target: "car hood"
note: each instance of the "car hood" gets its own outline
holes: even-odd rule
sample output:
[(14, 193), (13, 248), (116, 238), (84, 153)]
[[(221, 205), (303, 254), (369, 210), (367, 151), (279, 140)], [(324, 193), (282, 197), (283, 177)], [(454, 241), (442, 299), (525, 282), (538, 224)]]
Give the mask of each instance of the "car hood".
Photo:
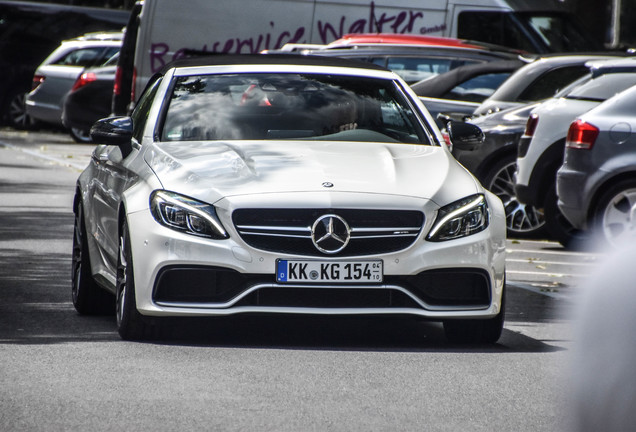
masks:
[(224, 198), (239, 195), (322, 192), (350, 192), (374, 194), (386, 194), (429, 198), (441, 205), (479, 191), (479, 186), (470, 174), (454, 160), (447, 150), (438, 146), (374, 143), (310, 141), (205, 141), (192, 142), (155, 143), (145, 155), (145, 159), (165, 189), (181, 193), (212, 203)]
[(495, 113), (470, 119), (470, 123), (477, 125), (485, 133), (492, 132), (497, 133), (503, 131), (509, 133), (514, 131), (519, 132), (523, 132), (530, 114), (540, 103), (529, 103), (531, 104), (521, 105), (503, 110)]

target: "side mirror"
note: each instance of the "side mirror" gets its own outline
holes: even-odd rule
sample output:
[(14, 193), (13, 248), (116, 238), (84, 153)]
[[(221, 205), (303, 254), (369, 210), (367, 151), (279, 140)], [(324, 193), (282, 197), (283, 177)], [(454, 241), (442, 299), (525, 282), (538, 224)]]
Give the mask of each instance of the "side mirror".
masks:
[(485, 138), (484, 134), (480, 128), (472, 124), (464, 122), (454, 121), (449, 121), (447, 124), (447, 129), (449, 137), (454, 148), (465, 151), (471, 151), (475, 149), (484, 142)]
[(124, 158), (132, 151), (132, 146), (131, 142), (133, 134), (133, 126), (131, 117), (111, 117), (99, 120), (93, 125), (90, 131), (91, 138), (94, 143), (99, 144), (114, 145), (120, 147)]

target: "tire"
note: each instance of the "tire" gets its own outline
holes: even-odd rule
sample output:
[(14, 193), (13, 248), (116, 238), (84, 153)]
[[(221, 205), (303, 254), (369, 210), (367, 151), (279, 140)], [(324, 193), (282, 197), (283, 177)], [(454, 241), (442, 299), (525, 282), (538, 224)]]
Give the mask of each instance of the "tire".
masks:
[(93, 142), (90, 136), (90, 131), (88, 131), (76, 128), (70, 128), (69, 133), (75, 142), (82, 144), (85, 144)]
[(586, 241), (586, 237), (583, 232), (574, 228), (571, 224), (560, 211), (557, 204), (556, 184), (553, 182), (549, 188), (544, 201), (544, 213), (546, 226), (550, 239), (557, 241), (567, 248), (578, 248), (583, 246)]
[(72, 258), (72, 301), (77, 312), (83, 315), (101, 315), (112, 314), (114, 310), (114, 298), (111, 294), (100, 288), (91, 275), (90, 259), (85, 226), (83, 208), (81, 202), (77, 208), (75, 217)]
[(533, 206), (521, 204), (517, 199), (514, 192), (514, 174), (516, 170), (516, 155), (508, 155), (496, 162), (484, 177), (483, 183), (485, 187), (499, 197), (503, 202), (506, 214), (506, 224), (509, 237), (518, 237), (523, 238), (540, 236), (545, 234), (545, 221), (543, 212)]
[(22, 130), (27, 130), (33, 128), (35, 121), (27, 114), (26, 107), (26, 93), (17, 93), (10, 98), (7, 109), (7, 121), (8, 125), (14, 128)]
[(142, 316), (137, 309), (136, 304), (136, 297), (134, 279), (133, 262), (130, 243), (130, 237), (128, 227), (124, 221), (120, 236), (116, 283), (116, 313), (117, 329), (121, 338), (125, 340), (138, 341), (148, 339), (156, 335), (156, 326), (151, 323), (149, 318)]
[(497, 342), (501, 336), (503, 329), (505, 317), (505, 282), (504, 285), (504, 291), (502, 295), (500, 312), (495, 317), (488, 319), (448, 320), (443, 323), (446, 338), (452, 343), (473, 344), (493, 344)]
[(612, 246), (616, 246), (627, 241), (633, 241), (636, 231), (636, 180), (632, 179), (628, 179), (620, 182), (612, 186), (602, 194), (595, 209), (593, 225), (595, 230), (608, 245)]

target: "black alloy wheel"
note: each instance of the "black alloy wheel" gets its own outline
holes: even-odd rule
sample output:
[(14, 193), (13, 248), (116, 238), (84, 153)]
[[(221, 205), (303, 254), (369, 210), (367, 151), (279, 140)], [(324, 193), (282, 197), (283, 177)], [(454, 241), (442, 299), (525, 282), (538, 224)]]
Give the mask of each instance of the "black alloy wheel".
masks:
[(18, 93), (13, 95), (9, 101), (7, 112), (7, 122), (9, 126), (22, 130), (27, 130), (33, 127), (35, 123), (31, 116), (28, 115), (26, 108), (26, 93)]
[(74, 306), (78, 313), (85, 315), (93, 315), (112, 314), (114, 310), (114, 298), (111, 294), (100, 288), (92, 276), (91, 271), (88, 244), (86, 234), (83, 206), (80, 202), (77, 207), (75, 216), (72, 257), (72, 301)]

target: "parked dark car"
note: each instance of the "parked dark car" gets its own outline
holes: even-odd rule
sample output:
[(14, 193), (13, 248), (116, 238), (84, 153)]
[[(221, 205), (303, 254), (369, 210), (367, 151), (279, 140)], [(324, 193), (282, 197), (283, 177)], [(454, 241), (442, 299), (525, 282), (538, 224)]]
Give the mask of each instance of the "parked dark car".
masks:
[(441, 113), (457, 119), (472, 115), (481, 102), (491, 95), (510, 75), (526, 63), (518, 59), (512, 60), (501, 60), (461, 66), (447, 72), (411, 85), (412, 90), (417, 94), (434, 117)]
[(567, 135), (564, 162), (557, 174), (557, 190), (559, 210), (575, 228), (595, 233), (604, 243), (615, 246), (628, 241), (634, 241), (636, 231), (636, 85), (611, 98), (581, 116), (571, 124)]
[(18, 127), (28, 126), (31, 122), (26, 115), (24, 102), (26, 93), (30, 91), (35, 70), (53, 50), (59, 46), (62, 40), (70, 39), (86, 33), (111, 30), (120, 30), (126, 25), (130, 12), (125, 10), (70, 6), (44, 3), (15, 1), (0, 1), (0, 68), (2, 75), (0, 82), (0, 117), (10, 125)]
[(529, 114), (539, 103), (534, 103), (511, 108), (488, 115), (470, 119), (470, 121), (481, 129), (485, 136), (483, 145), (471, 152), (463, 151), (454, 147), (453, 154), (457, 160), (474, 174), (486, 188), (497, 195), (503, 201), (506, 212), (506, 223), (509, 237), (537, 237), (545, 234), (545, 222), (542, 210), (519, 202), (514, 192), (517, 151), (519, 140), (525, 129)]
[(104, 66), (85, 69), (77, 79), (71, 90), (67, 93), (64, 99), (62, 115), (62, 122), (76, 142), (85, 143), (91, 142), (90, 133), (90, 128), (97, 120), (107, 117), (111, 114), (111, 104), (117, 66), (118, 56), (114, 56)]

